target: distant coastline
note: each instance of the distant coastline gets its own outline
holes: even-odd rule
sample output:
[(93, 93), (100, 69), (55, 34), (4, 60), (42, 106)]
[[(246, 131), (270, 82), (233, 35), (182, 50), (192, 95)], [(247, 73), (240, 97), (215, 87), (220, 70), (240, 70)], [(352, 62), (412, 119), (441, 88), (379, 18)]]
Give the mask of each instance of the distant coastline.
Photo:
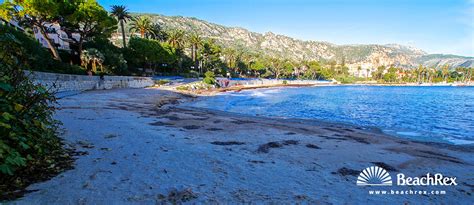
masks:
[[(302, 87), (325, 86), (395, 86), (418, 87), (473, 87), (474, 84), (454, 83), (425, 83), (421, 84), (417, 83), (366, 83), (362, 82), (356, 83), (341, 83), (329, 81), (323, 81), (319, 82), (315, 81), (293, 80), (280, 80), (275, 83), (250, 84), (246, 84), (246, 80), (240, 80), (238, 84), (226, 87), (219, 87), (208, 89), (200, 89), (184, 90), (176, 89), (183, 84), (179, 84), (166, 86), (158, 86), (154, 88), (157, 88), (167, 90), (172, 90), (180, 93), (194, 95), (205, 95), (203, 96), (215, 95), (219, 93), (230, 92), (239, 92), (245, 90), (261, 89), (281, 87)], [(193, 82), (188, 85), (195, 83)]]

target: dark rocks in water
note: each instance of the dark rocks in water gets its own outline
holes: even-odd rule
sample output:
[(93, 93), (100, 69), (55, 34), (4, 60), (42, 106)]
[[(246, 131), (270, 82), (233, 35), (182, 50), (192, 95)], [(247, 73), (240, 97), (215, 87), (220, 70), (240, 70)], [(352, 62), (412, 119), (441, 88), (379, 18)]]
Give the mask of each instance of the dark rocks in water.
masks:
[(323, 128), (323, 129), (334, 132), (339, 133), (343, 133), (343, 130), (342, 130), (338, 128)]
[(297, 145), (300, 143), (296, 140), (285, 140), (284, 142), (283, 140), (283, 145)]
[(218, 128), (209, 128), (205, 130), (212, 131), (220, 131), (224, 129)]
[(285, 133), (285, 135), (295, 135), (297, 133), (292, 132), (289, 132)]
[(364, 138), (350, 135), (347, 135), (335, 134), (335, 136), (342, 137), (344, 137), (355, 141), (360, 143), (367, 144), (372, 144), (369, 142)]
[[(321, 135), (318, 137), (324, 138), (330, 140), (348, 140), (346, 138), (338, 137), (327, 136), (325, 135)], [(337, 136), (339, 136), (338, 134)]]
[(157, 196), (158, 200), (160, 200), (161, 203), (159, 204), (169, 204), (167, 203), (174, 204), (182, 204), (183, 202), (187, 202), (192, 200), (198, 198), (198, 196), (197, 194), (193, 192), (191, 188), (189, 188), (184, 190), (178, 191), (177, 189), (173, 189), (169, 192), (167, 196), (160, 194)]
[(332, 172), (332, 174), (338, 174), (342, 176), (358, 176), (360, 173), (360, 171), (351, 169), (344, 167), (337, 170), (339, 171), (336, 172)]
[(388, 171), (391, 171), (398, 172), (398, 170), (392, 166), (387, 164), (383, 162), (372, 162), (372, 164), (376, 165)]
[(168, 115), (170, 116), (165, 116), (161, 118), (165, 118), (171, 121), (178, 121), (183, 120), (175, 115)]
[(193, 125), (187, 125), (189, 126), (185, 126), (182, 128), (190, 130), (194, 129), (198, 129), (202, 127), (201, 126)]
[(266, 162), (259, 160), (249, 160), (248, 162), (254, 163), (257, 164), (263, 164)]
[(314, 149), (322, 149), (318, 146), (313, 144), (307, 144), (306, 147)]
[(346, 136), (360, 143), (367, 144), (372, 144), (366, 140), (366, 139), (358, 137), (356, 137)]
[(169, 126), (174, 124), (170, 123), (169, 123), (158, 121), (151, 123), (148, 124), (155, 126)]
[(215, 142), (211, 142), (211, 144), (218, 145), (226, 146), (229, 145), (241, 145), (245, 144), (244, 142), (232, 141), (213, 141)]
[(230, 121), (235, 124), (240, 124), (238, 125), (243, 124), (256, 123), (254, 121), (246, 120), (235, 119), (234, 121)]
[(284, 140), (286, 141), (278, 142), (270, 142), (259, 146), (259, 149), (258, 147), (257, 152), (262, 153), (268, 153), (271, 148), (280, 148), (284, 146), (291, 145), (297, 145), (300, 143), (296, 140)]
[(268, 153), (271, 147), (272, 148), (279, 148), (283, 146), (281, 143), (277, 142), (270, 142), (259, 146), (259, 149), (258, 147), (257, 152), (264, 153)]

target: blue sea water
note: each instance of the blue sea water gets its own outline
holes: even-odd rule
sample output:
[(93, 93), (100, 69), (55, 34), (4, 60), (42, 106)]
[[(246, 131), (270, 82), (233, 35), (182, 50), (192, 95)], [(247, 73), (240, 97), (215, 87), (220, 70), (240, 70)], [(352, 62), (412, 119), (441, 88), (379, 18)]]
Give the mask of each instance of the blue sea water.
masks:
[(331, 86), (329, 87), (278, 88), (251, 90), (239, 92), (227, 93), (202, 99), (192, 103), (191, 106), (200, 107), (225, 111), (252, 115), (271, 116), (287, 118), (297, 118), (314, 119), (353, 124), (361, 126), (375, 126), (389, 134), (423, 141), (444, 142), (455, 144), (469, 144), (474, 143), (474, 87), (397, 87), (375, 86)]

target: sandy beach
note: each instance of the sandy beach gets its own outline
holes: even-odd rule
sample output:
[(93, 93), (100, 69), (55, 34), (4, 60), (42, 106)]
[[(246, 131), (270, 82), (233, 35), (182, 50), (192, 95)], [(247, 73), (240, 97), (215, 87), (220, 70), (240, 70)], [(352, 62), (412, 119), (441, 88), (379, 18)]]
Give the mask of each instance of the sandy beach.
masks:
[[(12, 203), (23, 204), (107, 204), (130, 203), (142, 204), (179, 203), (295, 203), (322, 204), (364, 204), (368, 203), (391, 204), (472, 204), (474, 188), (474, 147), (415, 142), (383, 134), (376, 128), (361, 127), (310, 120), (255, 117), (217, 111), (194, 108), (186, 105), (195, 98), (161, 89), (120, 89), (107, 91), (91, 91), (60, 99), (56, 118), (63, 122), (64, 140), (83, 154), (77, 156), (74, 169), (67, 171), (48, 181), (28, 186), (32, 192)], [(404, 187), (415, 190), (446, 190), (446, 195), (371, 195), (367, 192), (375, 188), (356, 186), (356, 180), (361, 170), (374, 165), (379, 166), (394, 174), (401, 173), (411, 176), (421, 176), (427, 173), (441, 173), (446, 176), (457, 177), (458, 186), (430, 187)]]

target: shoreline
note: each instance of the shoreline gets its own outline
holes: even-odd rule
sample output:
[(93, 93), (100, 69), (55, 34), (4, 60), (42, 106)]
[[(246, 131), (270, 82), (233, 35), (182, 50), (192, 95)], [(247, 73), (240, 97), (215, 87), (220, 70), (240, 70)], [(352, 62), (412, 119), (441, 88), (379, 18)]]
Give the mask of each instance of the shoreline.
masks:
[[(347, 202), (356, 203), (374, 203), (429, 202), (433, 200), (444, 203), (470, 201), (474, 177), (469, 172), (474, 168), (473, 147), (435, 146), (389, 136), (367, 128), (310, 120), (257, 117), (212, 110), (186, 107), (186, 102), (197, 97), (156, 89), (120, 89), (105, 91), (92, 91), (61, 99), (61, 108), (56, 117), (64, 123), (66, 141), (87, 154), (77, 157), (75, 169), (63, 173), (49, 181), (29, 186), (28, 190), (37, 190), (14, 202), (21, 204), (48, 202), (52, 204), (77, 203), (98, 203), (105, 201), (119, 203), (159, 203), (183, 200), (190, 203), (207, 203), (226, 202), (241, 203), (258, 202), (262, 203), (279, 202), (317, 203), (322, 204)], [(393, 174), (401, 172), (411, 176), (417, 176), (429, 172), (438, 172), (459, 178), (459, 187), (444, 187), (449, 195), (429, 196), (370, 196), (367, 192), (371, 187), (357, 187), (355, 183), (359, 171), (371, 165), (382, 166)], [(336, 195), (341, 198), (328, 197)]]
[(165, 90), (171, 91), (183, 94), (199, 96), (211, 96), (216, 95), (220, 93), (231, 92), (240, 92), (246, 90), (260, 89), (275, 88), (284, 88), (313, 87), (338, 86), (375, 86), (398, 87), (474, 87), (474, 84), (459, 86), (448, 84), (433, 84), (429, 85), (411, 84), (393, 84), (373, 83), (375, 84), (367, 83), (353, 83), (347, 84), (325, 83), (317, 83), (297, 84), (293, 84), (275, 84), (253, 85), (240, 85), (223, 88), (217, 88), (206, 90), (179, 90), (175, 88), (180, 85), (162, 86), (151, 87), (152, 89)]
[[(441, 147), (448, 147), (452, 149), (460, 148), (464, 150), (467, 149), (467, 150), (472, 149), (472, 152), (474, 152), (474, 143), (461, 144), (457, 144), (451, 143), (444, 141), (428, 141), (418, 140), (406, 137), (404, 137), (384, 132), (380, 127), (374, 126), (363, 126), (355, 124), (340, 122), (331, 121), (325, 120), (304, 118), (280, 117), (269, 116), (259, 115), (252, 115), (241, 113), (231, 112), (206, 108), (190, 106), (186, 104), (200, 98), (205, 98), (213, 95), (195, 95), (186, 93), (174, 92), (182, 96), (179, 101), (171, 102), (165, 98), (163, 107), (171, 106), (181, 108), (193, 110), (197, 109), (202, 110), (219, 115), (232, 117), (233, 116), (248, 118), (257, 118), (263, 120), (280, 120), (288, 122), (304, 122), (310, 124), (323, 124), (327, 126), (335, 126), (347, 128), (359, 128), (370, 131), (375, 134), (380, 134), (395, 140), (399, 139), (400, 140), (409, 141), (413, 143), (418, 143), (432, 146)], [(243, 90), (262, 89), (269, 88), (292, 87), (296, 88), (299, 87), (315, 87), (313, 86), (272, 86), (268, 87), (252, 87), (252, 88), (237, 90), (239, 91), (230, 90), (230, 92), (239, 92)], [(328, 85), (320, 85), (323, 86), (330, 86)]]
[(399, 86), (418, 87), (474, 87), (474, 84), (459, 85), (449, 84), (438, 84), (434, 83), (428, 84), (420, 84), (402, 83), (373, 83), (375, 84), (367, 83), (351, 83), (349, 84), (337, 84), (340, 85), (352, 85), (357, 86), (355, 85), (366, 86)]
[(203, 96), (211, 96), (216, 95), (220, 93), (231, 92), (240, 92), (244, 90), (264, 89), (269, 88), (273, 88), (290, 87), (294, 88), (303, 87), (307, 87), (328, 86), (332, 86), (334, 85), (326, 84), (271, 84), (269, 85), (245, 85), (233, 86), (225, 88), (218, 88), (206, 90), (179, 90), (175, 88), (179, 86), (180, 85), (171, 86), (167, 86), (151, 87), (151, 89), (162, 90), (170, 91), (186, 95)]

